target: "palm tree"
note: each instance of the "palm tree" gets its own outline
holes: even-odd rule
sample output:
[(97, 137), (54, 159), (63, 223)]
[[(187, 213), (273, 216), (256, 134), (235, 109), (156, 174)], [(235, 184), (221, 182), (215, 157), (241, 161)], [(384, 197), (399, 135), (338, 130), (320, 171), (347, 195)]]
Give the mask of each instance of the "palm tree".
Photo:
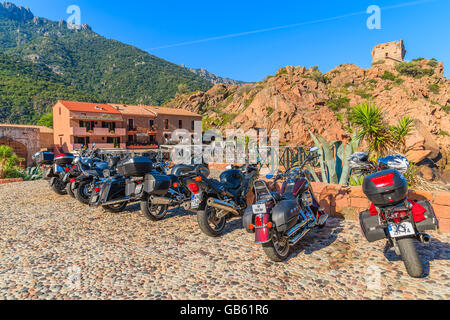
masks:
[(0, 179), (6, 178), (5, 177), (5, 175), (12, 169), (17, 166), (17, 165), (21, 160), (21, 158), (17, 157), (12, 148), (8, 146), (4, 145), (0, 145)]
[(392, 134), (384, 119), (382, 111), (371, 102), (365, 102), (354, 107), (350, 118), (351, 122), (357, 126), (361, 130), (358, 137), (362, 140), (368, 141), (370, 151), (373, 151), (382, 156), (386, 155), (393, 147), (394, 141)]

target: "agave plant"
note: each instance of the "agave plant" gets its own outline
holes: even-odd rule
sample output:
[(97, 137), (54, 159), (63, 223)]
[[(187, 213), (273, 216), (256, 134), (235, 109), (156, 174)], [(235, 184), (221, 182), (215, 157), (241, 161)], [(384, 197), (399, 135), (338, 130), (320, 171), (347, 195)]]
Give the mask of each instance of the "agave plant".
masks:
[(319, 149), (319, 156), (321, 172), (321, 180), (314, 174), (314, 170), (309, 169), (312, 173), (315, 180), (335, 184), (348, 185), (350, 176), (349, 157), (356, 151), (359, 146), (360, 140), (358, 133), (355, 130), (349, 143), (344, 143), (341, 141), (337, 141), (327, 142), (322, 136), (316, 137), (311, 131), (310, 134), (315, 144)]
[(39, 167), (29, 167), (22, 171), (23, 179), (25, 181), (33, 181), (42, 179), (42, 173)]

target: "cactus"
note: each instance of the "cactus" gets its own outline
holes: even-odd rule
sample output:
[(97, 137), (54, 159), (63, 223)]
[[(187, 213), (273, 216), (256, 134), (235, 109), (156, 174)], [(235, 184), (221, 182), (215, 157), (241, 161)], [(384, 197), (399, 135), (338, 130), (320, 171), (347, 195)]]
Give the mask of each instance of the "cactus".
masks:
[(26, 181), (33, 181), (42, 179), (42, 173), (39, 167), (29, 167), (22, 171), (23, 180)]
[[(319, 156), (322, 180), (324, 182), (335, 184), (348, 185), (350, 176), (349, 157), (356, 151), (359, 146), (360, 140), (356, 131), (354, 132), (349, 143), (344, 143), (341, 141), (337, 141), (327, 142), (322, 136), (316, 137), (311, 131), (310, 134), (315, 144), (319, 149)], [(315, 175), (314, 180), (319, 181), (318, 177)], [(335, 155), (333, 154), (333, 150), (336, 150)]]

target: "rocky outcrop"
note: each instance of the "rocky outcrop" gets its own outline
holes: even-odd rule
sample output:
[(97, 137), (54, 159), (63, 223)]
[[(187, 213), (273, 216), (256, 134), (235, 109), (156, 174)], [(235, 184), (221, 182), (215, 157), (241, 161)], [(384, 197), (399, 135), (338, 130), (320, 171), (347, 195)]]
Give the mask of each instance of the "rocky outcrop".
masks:
[(227, 78), (220, 77), (202, 68), (197, 69), (191, 68), (186, 68), (186, 69), (203, 78), (209, 81), (214, 84), (222, 84), (237, 85), (241, 85), (245, 83), (246, 82), (240, 81), (239, 81)]
[(255, 128), (280, 129), (280, 142), (284, 144), (303, 145), (312, 143), (308, 130), (322, 135), (329, 140), (345, 140), (349, 138), (350, 123), (348, 117), (353, 106), (370, 99), (384, 111), (386, 120), (393, 126), (401, 116), (408, 115), (414, 119), (414, 130), (407, 140), (407, 145), (415, 161), (419, 162), (428, 158), (442, 162), (440, 166), (445, 165), (450, 144), (450, 119), (448, 115), (450, 104), (450, 81), (443, 76), (443, 64), (432, 60), (421, 59), (416, 62), (416, 67), (426, 71), (426, 75), (417, 78), (399, 73), (394, 66), (387, 64), (377, 64), (366, 70), (353, 65), (341, 65), (323, 75), (315, 68), (294, 67), (290, 66), (278, 70), (277, 74), (255, 84), (246, 84), (241, 86), (218, 84), (208, 91), (179, 96), (168, 103), (172, 107), (182, 108), (203, 114), (206, 126), (224, 128), (235, 127), (244, 129)]
[(29, 8), (25, 8), (21, 6), (16, 6), (15, 4), (8, 2), (1, 2), (0, 5), (0, 18), (6, 18), (21, 21), (31, 20), (35, 17)]

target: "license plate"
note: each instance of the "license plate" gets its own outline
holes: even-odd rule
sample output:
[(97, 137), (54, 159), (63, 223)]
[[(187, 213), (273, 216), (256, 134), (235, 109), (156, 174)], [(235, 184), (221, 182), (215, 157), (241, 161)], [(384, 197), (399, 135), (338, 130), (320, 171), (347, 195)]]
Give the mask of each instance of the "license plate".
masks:
[(143, 184), (139, 184), (141, 185), (137, 185), (135, 190), (135, 194), (139, 194), (141, 193), (143, 188)]
[(264, 204), (256, 204), (252, 206), (253, 213), (256, 214), (261, 214), (266, 213), (266, 205)]
[(193, 209), (197, 209), (199, 206), (201, 202), (201, 195), (199, 192), (198, 194), (194, 194), (192, 195), (191, 204), (191, 208)]
[(411, 223), (409, 222), (402, 222), (404, 223), (390, 224), (388, 227), (389, 232), (391, 237), (393, 238), (411, 235), (414, 235), (415, 233), (414, 229)]
[(97, 195), (93, 196), (92, 195), (91, 202), (92, 204), (96, 204), (98, 200), (99, 196)]

